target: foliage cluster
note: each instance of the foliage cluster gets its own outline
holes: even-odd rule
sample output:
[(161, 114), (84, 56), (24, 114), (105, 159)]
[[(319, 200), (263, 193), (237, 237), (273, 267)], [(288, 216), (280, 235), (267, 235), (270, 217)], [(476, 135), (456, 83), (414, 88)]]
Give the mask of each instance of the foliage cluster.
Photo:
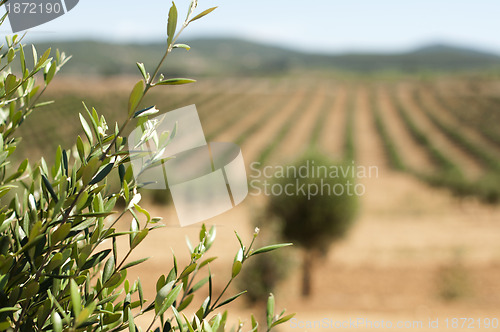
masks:
[[(244, 293), (227, 296), (230, 284), (237, 277), (248, 258), (282, 247), (288, 244), (266, 246), (259, 249), (253, 249), (256, 232), (250, 245), (245, 246), (237, 234), (240, 246), (233, 263), (226, 286), (220, 294), (215, 294), (212, 287), (213, 279), (209, 266), (215, 257), (205, 257), (215, 239), (216, 229), (202, 226), (198, 245), (189, 248), (190, 260), (186, 266), (179, 266), (174, 255), (172, 266), (167, 275), (160, 276), (156, 285), (157, 292), (154, 301), (145, 300), (140, 279), (133, 281), (127, 280), (127, 269), (145, 262), (147, 258), (130, 261), (129, 256), (146, 238), (150, 232), (162, 226), (159, 218), (154, 218), (140, 204), (139, 184), (135, 181), (130, 163), (138, 155), (128, 151), (126, 139), (122, 135), (127, 126), (136, 120), (138, 125), (145, 124), (149, 116), (159, 111), (154, 107), (140, 108), (148, 91), (159, 86), (185, 84), (195, 81), (187, 78), (165, 78), (158, 73), (167, 56), (176, 48), (190, 49), (186, 44), (175, 44), (180, 33), (192, 22), (206, 15), (216, 8), (210, 8), (195, 16), (197, 1), (193, 0), (181, 28), (177, 28), (177, 10), (175, 4), (170, 8), (167, 27), (167, 49), (152, 75), (141, 62), (136, 64), (143, 78), (136, 83), (130, 94), (124, 123), (109, 127), (105, 118), (94, 109), (85, 108), (85, 116), (80, 113), (80, 120), (85, 134), (84, 138), (78, 136), (72, 149), (58, 148), (52, 166), (43, 158), (35, 165), (24, 159), (16, 168), (11, 163), (12, 155), (21, 140), (14, 133), (32, 112), (46, 104), (37, 102), (54, 77), (70, 58), (58, 51), (53, 58), (49, 49), (39, 56), (36, 48), (32, 46), (33, 62), (31, 66), (19, 36), (7, 37), (0, 56), (0, 235), (0, 330), (23, 331), (115, 331), (126, 329), (133, 331), (224, 331), (228, 314), (219, 310)], [(274, 298), (271, 294), (267, 308), (267, 331), (289, 319), (294, 315), (275, 314)], [(207, 294), (201, 306), (191, 315), (184, 311), (191, 303), (195, 295), (206, 290)], [(153, 313), (151, 324), (146, 328), (137, 327), (134, 322), (137, 317), (149, 312)], [(131, 218), (129, 231), (117, 231), (116, 225), (127, 217)], [(10, 68), (17, 56), (20, 61), (21, 72), (16, 75)], [(128, 248), (118, 248), (117, 238), (128, 237)], [(163, 133), (160, 138), (167, 144), (175, 134), (175, 130), (170, 133)], [(145, 141), (155, 139), (154, 131), (149, 131), (142, 137)], [(257, 331), (259, 327), (256, 320), (252, 319), (252, 330)]]

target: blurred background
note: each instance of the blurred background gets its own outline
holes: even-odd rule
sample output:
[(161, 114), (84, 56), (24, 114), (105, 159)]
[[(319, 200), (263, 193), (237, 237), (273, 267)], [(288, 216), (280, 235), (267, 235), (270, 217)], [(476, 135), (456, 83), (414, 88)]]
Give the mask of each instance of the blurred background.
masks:
[[(218, 10), (189, 26), (179, 40), (191, 46), (191, 51), (175, 50), (162, 70), (166, 77), (189, 77), (198, 80), (197, 84), (153, 90), (145, 102), (164, 112), (195, 103), (208, 141), (231, 141), (241, 146), (249, 177), (258, 174), (250, 165), (259, 161), (260, 168), (294, 163), (311, 149), (333, 163), (342, 162), (363, 167), (377, 167), (377, 176), (355, 178), (366, 190), (351, 207), (350, 227), (318, 247), (295, 238), (295, 247), (255, 261), (232, 291), (251, 286), (250, 296), (237, 302), (237, 314), (248, 320), (249, 312), (263, 311), (262, 302), (270, 290), (277, 296), (277, 305), (297, 314), (294, 324), (283, 325), (282, 330), (321, 330), (318, 326), (307, 326), (307, 322), (364, 318), (372, 320), (423, 322), (422, 330), (428, 330), (428, 319), (442, 319), (439, 328), (445, 330), (444, 319), (458, 317), (499, 319), (500, 283), (500, 41), (498, 37), (500, 4), (497, 0), (350, 1), (316, 0), (307, 2), (290, 0), (199, 0), (199, 10), (218, 5)], [(151, 72), (165, 50), (169, 1), (151, 0), (143, 2), (82, 0), (73, 10), (58, 19), (29, 31), (25, 41), (41, 50), (51, 46), (73, 56), (43, 97), (56, 103), (34, 112), (21, 129), (23, 142), (16, 156), (51, 160), (59, 144), (68, 150), (75, 142), (76, 133), (83, 136), (77, 113), (84, 112), (82, 101), (106, 115), (109, 124), (125, 119), (128, 94), (140, 75), (135, 64), (142, 61)], [(261, 244), (288, 240), (278, 214), (270, 214), (271, 197), (250, 194), (240, 206), (206, 222), (218, 226), (218, 240), (212, 249), (218, 258), (212, 265), (221, 286), (226, 281), (238, 243), (232, 231), (237, 230), (248, 243), (257, 224), (261, 229)], [(156, 231), (139, 248), (138, 256), (154, 257), (132, 273), (141, 277), (152, 298), (157, 277), (168, 272), (171, 261), (171, 249), (188, 259), (184, 236), (196, 240), (199, 226), (180, 228), (168, 192), (144, 192), (145, 205), (156, 215), (162, 216), (169, 227)], [(190, 1), (178, 0), (179, 18), (183, 18)], [(312, 200), (310, 204), (334, 205), (335, 196), (329, 202)], [(332, 224), (336, 218), (326, 213), (321, 218)], [(2, 34), (9, 34), (8, 25), (3, 25)], [(304, 283), (309, 284), (309, 292), (303, 292)]]

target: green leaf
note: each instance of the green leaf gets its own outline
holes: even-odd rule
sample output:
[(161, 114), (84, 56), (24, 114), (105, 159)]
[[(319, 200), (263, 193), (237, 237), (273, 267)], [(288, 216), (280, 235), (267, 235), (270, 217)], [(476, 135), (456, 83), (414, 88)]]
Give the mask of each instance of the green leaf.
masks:
[(53, 310), (51, 315), (52, 327), (53, 331), (56, 332), (62, 332), (62, 321), (60, 315), (54, 310)]
[(199, 268), (201, 268), (208, 264), (217, 259), (217, 257), (211, 257), (205, 260), (200, 263)]
[(78, 154), (82, 163), (86, 162), (85, 161), (85, 150), (83, 142), (80, 136), (78, 136), (77, 139), (77, 148)]
[(84, 184), (88, 184), (94, 176), (98, 169), (100, 164), (99, 159), (94, 157), (95, 158), (90, 159), (88, 163), (83, 167), (82, 176), (82, 180)]
[(172, 43), (175, 34), (177, 23), (177, 9), (174, 2), (172, 2), (172, 5), (169, 11), (168, 21), (167, 26), (167, 36), (168, 36), (167, 40), (167, 44), (169, 47)]
[(199, 240), (200, 242), (204, 240), (207, 235), (206, 225), (204, 224), (202, 224), (202, 226), (200, 230), (199, 236)]
[(6, 78), (5, 79), (4, 88), (5, 86), (5, 91), (8, 95), (9, 94), (17, 87), (17, 80), (16, 76), (12, 74), (8, 74)]
[(32, 43), (32, 50), (33, 62), (35, 66), (38, 60), (38, 56), (37, 51), (34, 45)]
[(161, 315), (173, 304), (183, 287), (183, 283), (181, 283), (178, 285), (173, 289), (169, 292), (166, 298), (162, 304), (160, 309), (158, 313), (156, 314)]
[(22, 45), (20, 45), (19, 52), (20, 56), (21, 72), (24, 73), (26, 72), (26, 65), (25, 54), (24, 49)]
[(173, 45), (173, 48), (182, 48), (187, 50), (188, 51), (189, 51), (191, 47), (189, 45), (183, 44), (177, 44)]
[(137, 62), (136, 64), (140, 71), (144, 79), (147, 80), (147, 73), (145, 67), (143, 63)]
[(186, 316), (183, 313), (183, 317), (185, 321), (188, 328), (189, 332), (195, 332), (195, 331), (192, 325)]
[(212, 226), (209, 231), (207, 235), (206, 242), (205, 240), (205, 245), (207, 249), (207, 250), (211, 248), (212, 245), (215, 240), (216, 236), (216, 227), (214, 226)]
[(279, 319), (273, 323), (272, 323), (271, 327), (274, 327), (280, 324), (282, 324), (288, 321), (295, 316), (295, 313), (291, 314), (290, 314)]
[(146, 223), (149, 223), (151, 220), (151, 216), (149, 212), (138, 205), (136, 204), (134, 204), (134, 206), (136, 209), (136, 210), (145, 215), (147, 219)]
[(232, 278), (234, 278), (240, 273), (242, 266), (242, 262), (240, 261), (236, 261), (233, 263), (232, 270)]
[(165, 283), (168, 283), (177, 279), (176, 276), (176, 269), (174, 268), (172, 268), (169, 273), (165, 281), (167, 282)]
[(172, 289), (172, 288), (175, 283), (175, 281), (171, 281), (165, 285), (160, 288), (157, 292), (157, 294), (155, 298), (155, 312), (158, 314), (163, 304), (163, 303)]
[(196, 269), (197, 263), (193, 263), (191, 264), (185, 268), (178, 278), (178, 280), (182, 279), (190, 274)]
[(55, 103), (55, 101), (46, 101), (44, 102), (37, 103), (33, 106), (33, 110), (35, 108), (38, 108), (50, 105)]
[(258, 325), (258, 323), (253, 314), (251, 315), (252, 331), (257, 331)]
[(209, 277), (207, 276), (195, 284), (189, 291), (189, 293), (193, 293), (197, 291), (199, 289), (209, 281)]
[(82, 267), (81, 270), (83, 271), (92, 268), (101, 262), (108, 256), (111, 251), (111, 249), (107, 249), (95, 254), (88, 259)]
[(228, 314), (227, 310), (225, 310), (222, 315), (221, 321), (220, 323), (220, 327), (223, 332), (225, 330), (225, 326), (227, 319)]
[(138, 291), (139, 299), (141, 303), (141, 307), (142, 309), (142, 305), (144, 302), (144, 298), (142, 284), (139, 278), (138, 277), (138, 282), (137, 287), (138, 285)]
[(172, 79), (168, 79), (157, 82), (155, 85), (175, 85), (188, 84), (196, 82), (196, 80), (185, 78), (170, 78)]
[(178, 309), (180, 311), (184, 310), (185, 308), (189, 306), (189, 305), (192, 301), (194, 297), (194, 294), (191, 294), (185, 298), (179, 306)]
[(104, 179), (111, 171), (113, 169), (114, 165), (113, 163), (110, 163), (103, 168), (89, 183), (89, 185), (92, 185), (97, 183)]
[(4, 308), (0, 308), (0, 313), (9, 312), (15, 312), (21, 310), (21, 308), (11, 307), (2, 307)]
[(120, 182), (122, 185), (123, 188), (123, 183), (125, 176), (126, 172), (125, 167), (123, 164), (120, 164), (118, 170), (119, 172)]
[(293, 245), (292, 243), (285, 243), (283, 244), (278, 244), (266, 246), (258, 249), (252, 252), (251, 252), (250, 256), (251, 256), (267, 252), (275, 250), (281, 248)]
[(137, 234), (133, 239), (130, 248), (133, 249), (139, 245), (144, 239), (148, 234), (149, 230), (146, 228), (144, 229), (137, 233)]
[(203, 17), (207, 15), (216, 9), (218, 7), (214, 7), (207, 9), (202, 12), (191, 19), (188, 23), (190, 23)]
[(112, 313), (106, 313), (105, 312), (103, 321), (104, 325), (109, 325), (119, 320), (122, 316), (122, 314), (120, 313), (115, 313), (111, 314)]
[(68, 162), (68, 158), (66, 150), (63, 150), (62, 153), (62, 165), (64, 170), (64, 174), (65, 174), (67, 178), (69, 175)]
[(17, 172), (20, 172), (18, 173), (23, 174), (27, 168), (29, 161), (28, 159), (25, 159), (20, 165), (18, 168)]
[[(90, 144), (93, 144), (93, 140), (92, 131), (90, 127), (85, 119), (81, 113), (79, 113), (80, 121), (82, 125), (84, 132)], [(78, 140), (77, 143), (78, 145)]]
[(115, 267), (115, 261), (113, 256), (111, 256), (106, 262), (103, 271), (103, 278), (102, 278), (104, 283), (111, 277), (114, 271)]
[(135, 110), (139, 104), (143, 96), (144, 90), (144, 84), (142, 80), (137, 82), (132, 91), (129, 98), (128, 108), (129, 112), (128, 113), (130, 117), (134, 114)]
[(80, 314), (76, 317), (75, 321), (75, 325), (78, 326), (79, 326), (85, 323), (89, 317), (94, 311), (96, 304), (96, 302), (91, 302), (91, 303), (81, 310)]
[(69, 234), (72, 227), (71, 223), (64, 223), (66, 224), (61, 224), (56, 231), (51, 234), (51, 244), (54, 245), (61, 241), (63, 241), (68, 235)]
[(77, 201), (76, 205), (76, 209), (79, 211), (81, 211), (83, 207), (84, 207), (87, 202), (88, 198), (89, 197), (88, 192), (84, 191), (80, 196)]
[(175, 318), (178, 325), (179, 329), (180, 332), (184, 332), (185, 328), (184, 330), (183, 324), (178, 311), (174, 306), (172, 306), (172, 310)]
[(151, 106), (144, 109), (138, 111), (134, 113), (133, 118), (135, 118), (152, 115), (158, 113), (159, 111), (160, 110), (156, 109), (156, 106)]
[(134, 320), (133, 319), (133, 315), (129, 306), (127, 309), (128, 322), (129, 332), (134, 332), (136, 331), (135, 326)]
[(240, 248), (243, 249), (244, 247), (243, 243), (241, 239), (241, 238), (237, 232), (236, 230), (235, 233), (235, 234), (237, 238), (240, 245)]
[(50, 83), (55, 75), (57, 69), (57, 65), (54, 61), (50, 66), (51, 67), (47, 67), (48, 69), (45, 74), (45, 81), (47, 85)]
[(232, 268), (232, 278), (236, 277), (240, 272), (242, 267), (242, 263), (244, 258), (244, 252), (243, 248), (240, 248), (235, 256)]
[(54, 200), (54, 201), (58, 202), (58, 198), (54, 191), (53, 187), (52, 186), (49, 181), (45, 175), (42, 175), (42, 179), (45, 186), (50, 195)]
[(36, 68), (39, 68), (45, 65), (46, 60), (47, 61), (51, 51), (51, 48), (48, 48), (40, 58), (36, 64)]
[[(87, 218), (92, 217), (100, 218), (101, 217), (106, 217), (112, 214), (115, 214), (116, 212), (117, 211), (113, 211), (109, 212), (99, 212), (83, 213), (75, 215), (76, 216)], [(74, 230), (79, 230), (75, 228), (74, 228)]]
[[(16, 188), (18, 187), (10, 185), (9, 185), (5, 185), (1, 187), (0, 188), (0, 197), (2, 197), (8, 193), (11, 189)], [(0, 226), (0, 233), (4, 231), (5, 229), (2, 230), (2, 227), (4, 226)]]
[(103, 287), (106, 288), (110, 288), (112, 289), (123, 282), (125, 279), (127, 270), (123, 270), (120, 272), (113, 273), (111, 277), (105, 282)]
[(120, 270), (124, 270), (134, 266), (142, 263), (149, 259), (151, 257), (147, 257), (145, 258), (139, 259), (131, 262), (124, 265)]
[(74, 279), (70, 279), (70, 295), (73, 311), (75, 316), (79, 316), (81, 309), (81, 302), (80, 291)]
[(266, 313), (267, 321), (267, 326), (270, 328), (273, 320), (275, 307), (275, 302), (274, 295), (271, 293), (268, 298), (267, 305)]
[(228, 304), (236, 299), (247, 292), (246, 290), (245, 290), (227, 299), (218, 305), (217, 305), (216, 309), (217, 308), (224, 306), (224, 305)]

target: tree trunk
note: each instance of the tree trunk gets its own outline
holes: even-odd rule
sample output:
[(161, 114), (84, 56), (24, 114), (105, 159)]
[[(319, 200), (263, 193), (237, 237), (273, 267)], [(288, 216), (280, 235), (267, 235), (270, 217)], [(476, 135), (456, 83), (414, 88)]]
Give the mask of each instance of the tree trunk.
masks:
[(302, 298), (306, 298), (310, 296), (312, 292), (312, 273), (314, 254), (311, 250), (305, 250), (304, 253), (303, 258), (303, 262), (302, 269), (303, 267), (302, 276)]

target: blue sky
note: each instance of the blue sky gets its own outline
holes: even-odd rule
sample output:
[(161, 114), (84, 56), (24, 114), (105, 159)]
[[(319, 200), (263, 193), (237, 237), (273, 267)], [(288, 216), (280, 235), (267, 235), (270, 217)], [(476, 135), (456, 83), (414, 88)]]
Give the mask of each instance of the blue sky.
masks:
[[(314, 52), (341, 52), (353, 50), (378, 51), (397, 51), (410, 49), (426, 43), (443, 42), (471, 46), (500, 53), (500, 39), (497, 34), (500, 29), (500, 0), (494, 0), (325, 0), (299, 1), (291, 0), (199, 0), (199, 10), (214, 6), (220, 6), (216, 11), (202, 20), (196, 22), (186, 30), (185, 38), (208, 36), (233, 36)], [(171, 0), (144, 0), (140, 2), (124, 0), (80, 0), (78, 6), (64, 16), (44, 25), (30, 30), (29, 40), (43, 40), (89, 38), (119, 42), (146, 41), (158, 41), (164, 38), (167, 15)], [(180, 12), (185, 12), (190, 0), (177, 0), (176, 4)], [(4, 25), (1, 30), (4, 35), (9, 32), (8, 25)]]

